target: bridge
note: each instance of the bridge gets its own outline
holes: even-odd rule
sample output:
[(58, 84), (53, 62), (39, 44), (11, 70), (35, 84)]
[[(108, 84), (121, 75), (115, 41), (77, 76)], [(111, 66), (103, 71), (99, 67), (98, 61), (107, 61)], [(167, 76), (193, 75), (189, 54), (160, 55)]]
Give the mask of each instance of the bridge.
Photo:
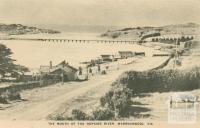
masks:
[(40, 41), (49, 42), (67, 42), (82, 43), (90, 43), (94, 42), (99, 43), (127, 43), (132, 44), (136, 43), (136, 41), (130, 40), (92, 40), (78, 39), (39, 39)]
[(93, 42), (98, 43), (117, 43), (132, 44), (136, 43), (139, 41), (131, 40), (104, 40), (98, 39), (100, 40), (96, 39), (90, 39), (92, 40), (84, 39), (59, 39), (53, 38), (55, 39), (51, 38), (47, 39), (48, 38), (44, 39), (46, 38), (14, 38), (11, 37), (7, 38), (0, 38), (0, 40), (25, 40), (36, 41), (51, 42), (59, 42), (74, 43), (95, 43)]

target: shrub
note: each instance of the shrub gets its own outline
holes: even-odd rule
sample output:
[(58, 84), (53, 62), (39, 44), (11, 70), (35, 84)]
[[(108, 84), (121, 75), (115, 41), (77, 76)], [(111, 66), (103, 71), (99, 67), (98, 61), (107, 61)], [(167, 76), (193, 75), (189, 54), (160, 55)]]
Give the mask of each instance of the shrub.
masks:
[(93, 112), (93, 119), (96, 120), (109, 120), (114, 118), (114, 112), (109, 109), (105, 108), (107, 109), (103, 108), (105, 109), (98, 109), (94, 111)]
[(120, 32), (116, 32), (112, 34), (112, 38), (116, 38), (120, 36), (122, 34)]
[(65, 117), (60, 114), (59, 114), (55, 116), (56, 117), (52, 119), (56, 120), (61, 121), (63, 120), (66, 120)]
[(85, 113), (80, 110), (76, 109), (75, 109), (73, 110), (72, 111), (72, 119), (75, 120), (89, 120), (89, 116)]
[(113, 83), (113, 86), (125, 86), (131, 89), (135, 92), (139, 93), (158, 92), (177, 91), (186, 91), (195, 89), (200, 88), (200, 69), (198, 68), (192, 68), (194, 69), (187, 70), (181, 71), (183, 70), (155, 70), (140, 72), (135, 71), (131, 71), (127, 72), (120, 77), (117, 81)]
[(0, 97), (0, 103), (4, 103), (4, 104), (8, 103), (8, 98), (5, 94), (1, 94)]
[(20, 93), (18, 92), (11, 92), (7, 91), (0, 94), (0, 103), (8, 103), (8, 102), (13, 100), (17, 100), (21, 99)]
[(112, 88), (112, 90), (107, 93), (106, 94), (104, 97), (101, 97), (100, 102), (102, 107), (105, 107), (112, 111), (114, 111), (115, 115), (115, 117), (122, 115), (127, 109), (131, 104), (131, 94), (132, 94), (131, 90), (124, 86), (119, 86), (121, 85), (117, 86), (116, 86)]
[(108, 33), (104, 33), (100, 35), (102, 36), (100, 37), (105, 37), (110, 35)]

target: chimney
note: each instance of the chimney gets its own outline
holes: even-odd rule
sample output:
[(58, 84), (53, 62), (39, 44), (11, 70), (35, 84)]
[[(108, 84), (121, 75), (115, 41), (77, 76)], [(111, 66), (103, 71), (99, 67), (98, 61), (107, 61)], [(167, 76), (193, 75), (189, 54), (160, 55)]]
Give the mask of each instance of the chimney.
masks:
[(50, 61), (50, 69), (52, 69), (52, 61)]

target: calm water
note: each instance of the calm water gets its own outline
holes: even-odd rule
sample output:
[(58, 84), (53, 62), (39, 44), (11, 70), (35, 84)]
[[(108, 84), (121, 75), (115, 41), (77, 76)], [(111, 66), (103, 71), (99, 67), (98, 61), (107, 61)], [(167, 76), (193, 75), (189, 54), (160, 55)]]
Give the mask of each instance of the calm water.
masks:
[[(125, 50), (138, 51), (144, 51), (148, 54), (146, 55), (151, 55), (152, 51), (150, 48), (145, 47), (134, 44), (112, 44), (114, 43), (109, 44), (93, 42), (89, 43), (59, 42), (49, 42), (35, 41), (11, 40), (8, 40), (4, 41), (0, 41), (2, 43), (7, 45), (13, 52), (13, 53), (12, 57), (17, 60), (16, 63), (27, 66), (27, 67), (32, 68), (39, 68), (40, 65), (48, 65), (50, 60), (52, 61), (54, 65), (57, 64), (62, 61), (65, 60), (71, 65), (76, 67), (79, 66), (80, 62), (86, 61), (95, 58), (99, 57), (102, 54), (115, 54), (119, 51)], [(56, 38), (54, 37), (60, 38), (81, 39), (95, 39), (100, 38), (96, 36), (98, 35), (92, 34), (76, 34), (75, 33), (71, 34), (48, 35), (49, 37)], [(48, 36), (42, 35), (32, 35), (32, 37), (30, 35), (28, 36), (32, 38), (41, 37), (45, 38)]]

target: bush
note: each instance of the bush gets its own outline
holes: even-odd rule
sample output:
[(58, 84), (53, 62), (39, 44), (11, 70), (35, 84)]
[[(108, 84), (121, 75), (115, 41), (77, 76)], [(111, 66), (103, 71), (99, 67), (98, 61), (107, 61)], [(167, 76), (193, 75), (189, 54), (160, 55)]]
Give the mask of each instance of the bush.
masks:
[(114, 112), (109, 109), (98, 109), (94, 111), (93, 112), (93, 119), (96, 120), (109, 120), (114, 118)]
[(121, 85), (113, 87), (113, 89), (107, 93), (106, 94), (104, 97), (101, 97), (100, 102), (102, 107), (105, 107), (112, 111), (114, 111), (115, 115), (115, 117), (120, 116), (124, 113), (131, 104), (131, 94), (132, 94), (131, 90), (124, 86), (119, 86)]
[(114, 33), (112, 34), (112, 38), (116, 38), (120, 36), (122, 34), (119, 32)]
[(200, 88), (200, 68), (194, 68), (192, 69), (183, 71), (179, 70), (154, 70), (141, 72), (131, 71), (127, 72), (121, 76), (120, 77), (117, 81), (113, 83), (113, 86), (117, 86), (122, 85), (120, 86), (125, 86), (131, 89), (135, 92), (139, 93), (158, 92), (177, 91), (186, 91), (195, 89)]
[(131, 102), (131, 90), (127, 88), (124, 86), (113, 86), (113, 89), (107, 93), (106, 94), (105, 96), (101, 97), (100, 101), (101, 105), (101, 109), (97, 109), (92, 112), (92, 116), (89, 115), (78, 109), (76, 109), (72, 110), (72, 116), (70, 117), (64, 117), (60, 115), (56, 116), (55, 120), (110, 120), (118, 117), (122, 115), (127, 109), (130, 106)]
[(8, 104), (8, 99), (6, 95), (5, 94), (1, 94), (0, 97), (0, 103), (6, 104), (7, 102)]
[(57, 114), (55, 118), (52, 119), (60, 121), (65, 120), (66, 120), (65, 117), (60, 114), (58, 114), (58, 116)]
[(20, 93), (18, 92), (11, 92), (7, 91), (0, 94), (0, 103), (8, 103), (8, 102), (13, 100), (17, 100), (21, 99)]
[(72, 110), (72, 120), (89, 120), (89, 116), (85, 113), (80, 110), (76, 109)]
[(100, 35), (102, 36), (100, 37), (104, 37), (109, 36), (108, 33), (104, 33)]

